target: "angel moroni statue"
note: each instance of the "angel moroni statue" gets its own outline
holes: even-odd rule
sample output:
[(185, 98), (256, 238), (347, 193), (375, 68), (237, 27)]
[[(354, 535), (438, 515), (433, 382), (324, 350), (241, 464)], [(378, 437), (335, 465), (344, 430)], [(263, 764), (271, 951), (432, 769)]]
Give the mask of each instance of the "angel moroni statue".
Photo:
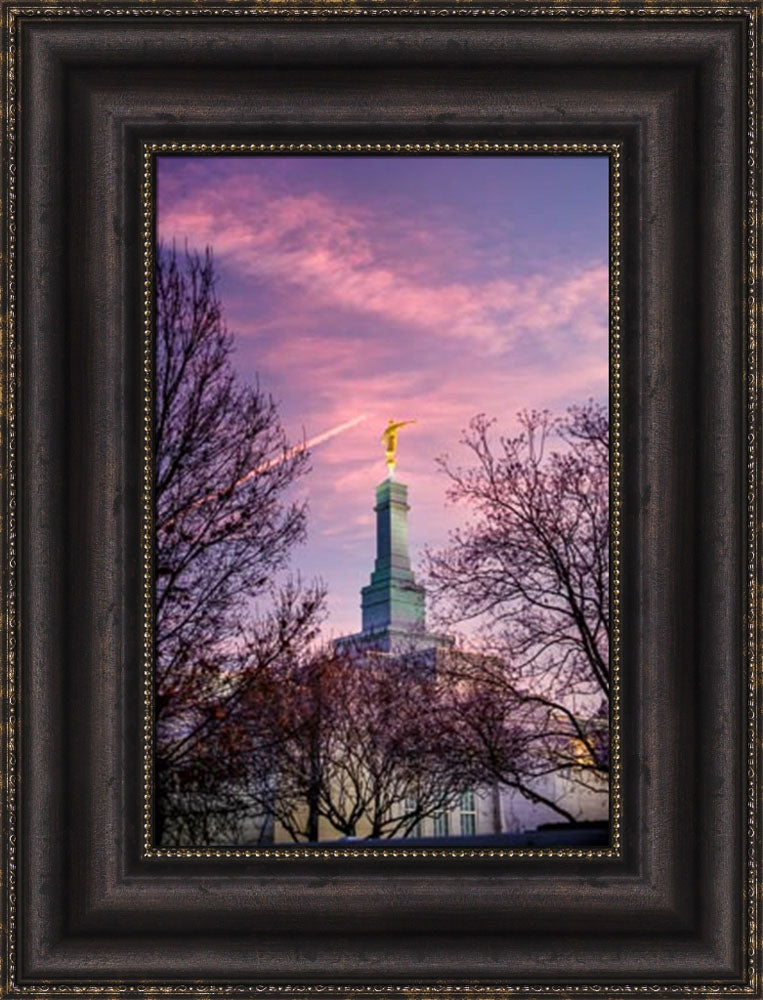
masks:
[(392, 477), (396, 464), (397, 437), (400, 429), (405, 426), (416, 422), (415, 420), (397, 421), (390, 419), (380, 439), (385, 444), (385, 457), (389, 476)]

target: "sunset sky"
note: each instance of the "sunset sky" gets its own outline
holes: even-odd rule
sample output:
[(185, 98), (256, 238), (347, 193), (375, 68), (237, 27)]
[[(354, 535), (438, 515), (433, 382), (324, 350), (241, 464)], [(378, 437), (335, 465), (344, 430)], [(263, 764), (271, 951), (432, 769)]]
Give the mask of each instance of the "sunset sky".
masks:
[(481, 411), (496, 419), (501, 431), (513, 432), (518, 410), (534, 407), (558, 411), (590, 397), (606, 401), (608, 373), (607, 340), (608, 167), (606, 157), (466, 157), (159, 157), (157, 232), (162, 241), (199, 250), (212, 246), (228, 325), (236, 338), (235, 362), (243, 380), (255, 380), (277, 400), (284, 425), (292, 439), (310, 438), (367, 413), (367, 418), (312, 449), (312, 470), (302, 483), (309, 501), (308, 541), (295, 552), (293, 567), (305, 577), (321, 576), (329, 588), (328, 637), (360, 629), (360, 588), (368, 582), (374, 558), (374, 488), (386, 475), (380, 435), (388, 418), (418, 420), (400, 432), (397, 478), (409, 485), (411, 551), (416, 566), (424, 546), (439, 547), (467, 512), (445, 503), (446, 478), (435, 467), (435, 457), (447, 453), (455, 461), (469, 456), (458, 440), (472, 417)]

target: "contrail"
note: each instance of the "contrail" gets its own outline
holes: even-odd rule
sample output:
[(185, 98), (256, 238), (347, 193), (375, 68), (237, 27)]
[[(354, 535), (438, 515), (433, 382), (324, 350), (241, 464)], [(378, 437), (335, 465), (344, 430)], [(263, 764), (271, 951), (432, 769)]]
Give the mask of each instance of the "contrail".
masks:
[(195, 501), (178, 514), (157, 527), (165, 530), (171, 527), (180, 515), (194, 510), (213, 500), (217, 499), (224, 494), (245, 484), (257, 476), (277, 466), (288, 459), (315, 446), (323, 443), (366, 420), (371, 414), (365, 413), (313, 437), (289, 449), (283, 454), (257, 466), (238, 479), (229, 489), (213, 492)]
[[(308, 449), (322, 443), (355, 426), (368, 418), (370, 414), (362, 414), (345, 423), (341, 424), (289, 449), (282, 455), (272, 459), (256, 467), (239, 479), (234, 485), (234, 489), (262, 473), (280, 464), (287, 459)], [(209, 498), (205, 498), (201, 502), (205, 502)]]

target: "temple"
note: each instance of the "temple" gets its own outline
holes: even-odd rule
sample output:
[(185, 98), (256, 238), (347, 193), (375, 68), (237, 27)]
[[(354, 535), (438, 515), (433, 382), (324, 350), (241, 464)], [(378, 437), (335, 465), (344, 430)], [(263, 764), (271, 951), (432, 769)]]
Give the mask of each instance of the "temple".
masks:
[(397, 656), (401, 655), (430, 653), (433, 665), (438, 649), (449, 648), (454, 643), (450, 637), (428, 632), (426, 628), (425, 588), (416, 582), (411, 566), (408, 545), (408, 487), (390, 476), (376, 487), (376, 557), (369, 584), (361, 590), (361, 631), (336, 640), (335, 646), (339, 651), (358, 650), (372, 650)]
[[(457, 648), (454, 638), (427, 630), (425, 588), (417, 582), (411, 565), (408, 534), (408, 486), (395, 478), (396, 431), (412, 421), (389, 421), (383, 436), (388, 476), (375, 488), (376, 554), (369, 582), (360, 589), (361, 631), (334, 640), (334, 650), (358, 669), (394, 671), (412, 666), (415, 674), (404, 674), (404, 679), (443, 680), (446, 685), (453, 681), (448, 669), (457, 666), (476, 665), (489, 659), (484, 654)], [(492, 845), (607, 844), (605, 782), (600, 789), (585, 788), (576, 775), (570, 780), (564, 771), (542, 774), (533, 784), (533, 792), (525, 795), (516, 788), (494, 781), (465, 789), (435, 812), (425, 815), (409, 829), (402, 828), (393, 835), (423, 846), (466, 843)], [(559, 816), (546, 803), (561, 800), (570, 814), (599, 824), (570, 833), (535, 829), (542, 823), (553, 823)], [(346, 839), (324, 814), (317, 822), (315, 836), (318, 841), (341, 842)], [(404, 802), (390, 790), (391, 808), (407, 810), (416, 805), (416, 780)], [(274, 822), (265, 832), (276, 843), (290, 842), (292, 835)], [(361, 812), (353, 838), (369, 836), (369, 814)], [(440, 697), (436, 685), (429, 689), (434, 699)]]

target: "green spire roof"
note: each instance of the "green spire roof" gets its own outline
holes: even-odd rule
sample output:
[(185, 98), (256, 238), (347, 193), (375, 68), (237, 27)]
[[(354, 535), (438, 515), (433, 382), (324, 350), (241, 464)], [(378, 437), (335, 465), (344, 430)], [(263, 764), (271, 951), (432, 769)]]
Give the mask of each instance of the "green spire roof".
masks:
[(407, 500), (407, 486), (389, 477), (376, 488), (376, 529), (377, 553), (370, 584), (362, 589), (362, 629), (364, 633), (389, 628), (416, 629), (425, 629), (425, 599), (424, 588), (416, 583), (409, 563), (407, 518), (409, 507)]
[(376, 557), (370, 583), (362, 589), (362, 632), (335, 639), (336, 650), (360, 657), (384, 655), (413, 657), (424, 668), (435, 669), (439, 651), (453, 646), (453, 639), (447, 636), (427, 633), (425, 625), (425, 588), (416, 583), (411, 567), (408, 546), (407, 518), (409, 507), (407, 500), (407, 486), (389, 477), (376, 488)]

